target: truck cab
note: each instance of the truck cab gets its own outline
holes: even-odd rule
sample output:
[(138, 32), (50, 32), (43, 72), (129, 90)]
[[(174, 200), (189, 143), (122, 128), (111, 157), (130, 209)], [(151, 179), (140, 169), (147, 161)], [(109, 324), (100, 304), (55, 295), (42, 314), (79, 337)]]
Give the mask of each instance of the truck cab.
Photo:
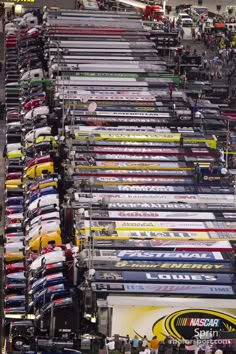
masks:
[(154, 5), (154, 6), (147, 5), (145, 11), (144, 15), (144, 19), (155, 21), (160, 21), (162, 20), (164, 16), (164, 12), (162, 6), (158, 5)]
[(37, 345), (37, 352), (44, 351), (51, 351), (53, 347), (56, 353), (64, 353), (64, 348), (71, 349), (76, 349), (78, 345), (76, 333), (77, 329), (77, 322), (75, 319), (75, 310), (71, 296), (59, 299), (53, 300), (49, 303), (41, 307), (36, 313), (36, 317), (32, 320), (25, 319), (18, 315), (19, 320), (14, 321), (8, 320), (8, 324), (5, 319), (5, 336), (7, 339), (7, 353), (22, 352), (23, 346), (28, 345), (31, 350), (35, 350)]
[(22, 321), (18, 321), (10, 322), (8, 326), (5, 327), (6, 331), (5, 335), (8, 339), (7, 352), (11, 353), (14, 351), (20, 352), (23, 345), (29, 345), (31, 342), (34, 336), (34, 328), (33, 321), (29, 320), (20, 320)]

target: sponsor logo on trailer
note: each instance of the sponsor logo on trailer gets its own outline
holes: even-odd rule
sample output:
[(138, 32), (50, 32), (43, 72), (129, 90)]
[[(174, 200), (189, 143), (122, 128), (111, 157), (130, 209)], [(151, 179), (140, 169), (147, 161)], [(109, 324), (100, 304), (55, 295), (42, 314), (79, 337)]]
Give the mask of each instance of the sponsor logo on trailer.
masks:
[(164, 327), (167, 333), (175, 339), (180, 340), (184, 339), (186, 340), (190, 340), (194, 338), (203, 339), (207, 339), (218, 338), (220, 331), (229, 332), (234, 332), (236, 329), (236, 318), (226, 312), (222, 312), (213, 310), (201, 309), (185, 309), (183, 310), (177, 311), (167, 316), (161, 318), (156, 321), (153, 326), (153, 333), (157, 335), (160, 331)]

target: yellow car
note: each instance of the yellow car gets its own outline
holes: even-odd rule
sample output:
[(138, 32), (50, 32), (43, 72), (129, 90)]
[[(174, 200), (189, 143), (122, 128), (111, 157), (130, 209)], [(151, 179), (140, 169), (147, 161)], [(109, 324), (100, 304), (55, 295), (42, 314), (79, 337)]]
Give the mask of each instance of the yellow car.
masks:
[(47, 163), (43, 163), (32, 166), (27, 169), (25, 173), (24, 178), (34, 179), (38, 177), (40, 177), (44, 174), (50, 174), (54, 173), (54, 163), (52, 162), (45, 162)]
[(7, 152), (7, 158), (10, 159), (20, 158), (24, 157), (24, 155), (21, 150), (14, 150)]
[(6, 188), (16, 188), (22, 185), (22, 180), (20, 179), (13, 179), (9, 180), (6, 180), (5, 183)]
[(4, 261), (8, 263), (20, 261), (23, 261), (25, 257), (23, 253), (24, 252), (19, 252), (15, 253), (5, 253), (4, 256)]
[(39, 252), (40, 250), (41, 249), (45, 247), (50, 243), (58, 244), (62, 244), (61, 233), (59, 229), (58, 228), (57, 232), (53, 232), (48, 234), (41, 234), (34, 237), (29, 241), (28, 247), (29, 247), (31, 251), (35, 252)]
[(33, 143), (26, 143), (25, 146), (27, 148), (33, 145), (34, 144), (36, 145), (43, 142), (51, 142), (54, 148), (58, 147), (58, 143), (54, 136), (48, 135), (50, 136), (39, 136), (39, 137), (35, 139)]

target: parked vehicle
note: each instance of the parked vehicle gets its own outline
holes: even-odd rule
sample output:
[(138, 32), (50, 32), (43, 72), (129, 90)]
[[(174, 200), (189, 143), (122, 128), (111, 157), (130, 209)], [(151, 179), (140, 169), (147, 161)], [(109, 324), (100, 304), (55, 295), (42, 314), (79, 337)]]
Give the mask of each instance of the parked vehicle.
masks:
[(184, 13), (179, 13), (179, 14), (177, 18), (177, 23), (179, 23), (184, 27), (189, 27), (193, 26), (193, 20), (188, 14)]

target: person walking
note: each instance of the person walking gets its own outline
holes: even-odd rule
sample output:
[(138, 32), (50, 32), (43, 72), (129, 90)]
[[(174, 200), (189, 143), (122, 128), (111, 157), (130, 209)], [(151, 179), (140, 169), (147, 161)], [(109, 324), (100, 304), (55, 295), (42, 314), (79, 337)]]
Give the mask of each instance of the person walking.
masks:
[(173, 89), (174, 91), (173, 86), (170, 86), (169, 89), (169, 93), (171, 101), (173, 97)]
[(206, 70), (208, 65), (208, 59), (205, 57), (203, 60), (204, 70)]
[(223, 165), (223, 167), (222, 167), (220, 172), (222, 177), (225, 177), (226, 176), (228, 172), (227, 168)]
[(220, 162), (225, 162), (224, 154), (225, 156), (224, 151), (222, 147), (219, 151), (220, 155), (219, 160), (220, 158)]
[(150, 343), (151, 349), (152, 354), (158, 354), (159, 343), (159, 339), (158, 341), (157, 336), (154, 336), (151, 341)]
[(211, 162), (208, 168), (209, 173), (212, 174), (213, 174), (214, 170), (214, 167), (212, 163)]
[(223, 164), (221, 163), (220, 162), (217, 169), (217, 173), (221, 175), (221, 171), (223, 168)]
[(199, 184), (201, 180), (201, 175), (202, 173), (201, 168), (198, 162), (195, 167), (194, 175), (194, 179), (196, 184)]
[(200, 43), (201, 41), (201, 33), (198, 29), (197, 36), (197, 42)]
[(185, 71), (181, 77), (181, 81), (182, 87), (184, 90), (186, 88), (187, 76), (186, 72)]

